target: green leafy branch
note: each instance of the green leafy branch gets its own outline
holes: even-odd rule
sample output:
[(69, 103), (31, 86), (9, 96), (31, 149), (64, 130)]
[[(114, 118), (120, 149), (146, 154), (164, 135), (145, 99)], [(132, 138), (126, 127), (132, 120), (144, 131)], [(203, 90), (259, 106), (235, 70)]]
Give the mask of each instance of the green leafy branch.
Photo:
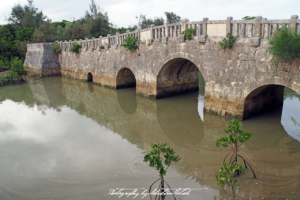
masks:
[(222, 48), (229, 47), (227, 48), (231, 48), (233, 47), (233, 43), (237, 37), (238, 36), (232, 36), (231, 33), (227, 33), (226, 37), (228, 38), (225, 38), (221, 41), (219, 43)]

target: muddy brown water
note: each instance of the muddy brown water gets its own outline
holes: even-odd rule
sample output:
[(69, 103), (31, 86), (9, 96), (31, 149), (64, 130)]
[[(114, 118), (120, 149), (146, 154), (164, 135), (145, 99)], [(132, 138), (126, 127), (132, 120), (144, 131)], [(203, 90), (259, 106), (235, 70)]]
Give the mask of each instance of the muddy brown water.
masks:
[[(153, 100), (137, 96), (134, 88), (115, 90), (66, 78), (54, 77), (23, 84), (0, 87), (0, 199), (39, 199), (74, 200), (133, 199), (133, 197), (121, 197), (108, 195), (110, 189), (123, 188), (137, 188), (139, 192), (149, 188), (150, 184), (158, 178), (158, 173), (143, 162), (143, 156), (150, 148), (150, 143), (164, 142), (170, 146), (183, 158), (168, 170), (166, 178), (172, 189), (185, 188), (193, 189), (189, 195), (177, 195), (175, 199), (230, 199), (222, 187), (218, 185), (215, 176), (221, 166), (225, 153), (215, 146), (216, 140), (225, 135), (223, 130), (230, 119), (203, 112), (203, 86), (199, 91), (157, 100)], [(284, 105), (275, 110), (244, 121), (242, 129), (253, 132), (253, 137), (242, 146), (242, 150), (250, 156), (256, 165), (255, 171), (258, 178), (254, 180), (250, 171), (239, 180), (241, 188), (238, 192), (238, 199), (300, 199), (300, 127), (296, 122), (300, 123), (300, 96), (286, 87)], [(141, 199), (140, 195), (134, 199)], [(172, 199), (170, 195), (165, 199)], [(142, 199), (151, 199), (147, 196)]]

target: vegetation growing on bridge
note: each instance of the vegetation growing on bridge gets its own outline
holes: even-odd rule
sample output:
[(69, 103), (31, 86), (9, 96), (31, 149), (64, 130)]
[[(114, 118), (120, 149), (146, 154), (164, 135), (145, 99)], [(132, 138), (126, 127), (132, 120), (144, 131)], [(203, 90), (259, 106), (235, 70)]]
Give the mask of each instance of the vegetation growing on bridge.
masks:
[(124, 43), (119, 46), (124, 47), (125, 47), (126, 51), (130, 50), (133, 51), (139, 47), (136, 45), (136, 42), (139, 40), (135, 37), (128, 36), (130, 37), (125, 38)]
[(55, 53), (60, 53), (61, 51), (61, 47), (59, 43), (58, 42), (54, 42), (56, 43), (52, 45), (52, 48)]
[[(217, 173), (216, 179), (217, 179), (219, 185), (223, 186), (227, 185), (231, 188), (233, 197), (235, 200), (235, 188), (239, 188), (237, 176), (241, 175), (246, 173), (249, 166), (253, 174), (254, 178), (257, 178), (251, 166), (248, 161), (244, 159), (244, 156), (248, 158), (253, 165), (255, 165), (248, 156), (242, 151), (241, 152), (240, 146), (245, 142), (251, 138), (252, 133), (248, 131), (246, 132), (240, 129), (242, 123), (237, 120), (233, 119), (227, 124), (228, 128), (224, 130), (226, 133), (230, 133), (230, 135), (221, 138), (217, 140), (216, 146), (222, 148), (227, 148), (227, 155), (223, 161), (223, 165), (220, 170), (220, 173)], [(242, 164), (238, 164), (238, 158), (243, 161), (245, 168), (243, 168)], [(227, 161), (227, 157), (228, 159), (230, 155), (229, 163)]]
[(193, 37), (195, 30), (196, 29), (190, 28), (188, 29), (187, 29), (184, 31), (182, 31), (181, 35), (184, 35), (185, 39), (191, 40)]
[(278, 34), (274, 35), (269, 39), (269, 43), (270, 45), (268, 49), (269, 53), (274, 56), (278, 58), (276, 59), (279, 60), (290, 61), (296, 59), (300, 59), (300, 34), (293, 30), (289, 28), (281, 28), (278, 30)]
[(232, 36), (231, 33), (227, 33), (226, 38), (227, 36), (227, 39), (225, 38), (221, 41), (219, 43), (222, 48), (229, 47), (227, 48), (231, 48), (233, 47), (233, 43), (237, 37), (238, 36)]
[(80, 48), (81, 48), (81, 45), (77, 42), (73, 42), (70, 48), (70, 51), (73, 53), (78, 53)]
[(177, 162), (181, 159), (178, 155), (175, 155), (175, 151), (171, 148), (170, 147), (166, 147), (167, 143), (160, 143), (156, 144), (152, 143), (151, 145), (152, 151), (148, 152), (144, 157), (144, 162), (149, 162), (149, 166), (155, 168), (159, 173), (159, 179), (152, 183), (149, 189), (149, 193), (151, 193), (151, 189), (154, 184), (159, 181), (160, 181), (160, 183), (158, 189), (159, 193), (164, 193), (164, 183), (166, 183), (169, 189), (172, 191), (172, 190), (169, 185), (164, 178), (166, 174), (168, 168), (173, 164)]

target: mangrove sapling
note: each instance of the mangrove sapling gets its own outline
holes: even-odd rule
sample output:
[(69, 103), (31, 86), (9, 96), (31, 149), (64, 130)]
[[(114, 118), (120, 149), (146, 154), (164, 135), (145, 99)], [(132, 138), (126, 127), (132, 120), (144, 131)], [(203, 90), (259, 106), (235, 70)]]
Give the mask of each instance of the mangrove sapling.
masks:
[[(159, 173), (159, 179), (152, 183), (149, 189), (149, 194), (151, 191), (152, 186), (157, 182), (160, 181), (158, 188), (159, 193), (163, 193), (165, 192), (164, 183), (166, 183), (171, 192), (174, 193), (173, 192), (169, 185), (164, 178), (164, 176), (166, 176), (167, 169), (173, 164), (177, 162), (181, 159), (178, 155), (175, 155), (175, 151), (169, 147), (166, 147), (167, 143), (160, 143), (156, 144), (152, 143), (151, 145), (152, 151), (148, 152), (144, 157), (144, 162), (149, 162), (149, 166), (155, 168)], [(174, 198), (175, 200), (175, 198), (174, 194), (173, 194)], [(155, 198), (156, 200), (157, 196), (157, 194)]]
[[(252, 167), (247, 160), (245, 160), (244, 156), (248, 158), (253, 165), (255, 166), (251, 159), (242, 151), (241, 151), (240, 147), (243, 143), (251, 138), (252, 134), (252, 133), (248, 131), (246, 132), (239, 128), (243, 125), (240, 121), (233, 119), (227, 124), (228, 128), (224, 130), (226, 133), (230, 133), (230, 134), (227, 138), (227, 136), (221, 138), (217, 140), (216, 146), (221, 148), (225, 148), (229, 149), (223, 152), (228, 152), (223, 162), (225, 164), (227, 157), (228, 159), (230, 155), (229, 164), (233, 165), (233, 164), (238, 162), (238, 158), (242, 160), (245, 166), (245, 170), (249, 166), (253, 174), (254, 178), (256, 178), (255, 172), (254, 171)], [(238, 175), (243, 174), (238, 169), (236, 175)]]
[(247, 170), (245, 170), (242, 166), (235, 162), (234, 164), (229, 164), (223, 163), (223, 165), (217, 174), (216, 178), (218, 182), (218, 185), (224, 186), (227, 185), (229, 186), (232, 192), (232, 195), (226, 192), (226, 189), (225, 191), (228, 195), (232, 196), (234, 200), (235, 200), (235, 189), (241, 187), (238, 185), (238, 181), (236, 177), (238, 174), (236, 173), (245, 174)]

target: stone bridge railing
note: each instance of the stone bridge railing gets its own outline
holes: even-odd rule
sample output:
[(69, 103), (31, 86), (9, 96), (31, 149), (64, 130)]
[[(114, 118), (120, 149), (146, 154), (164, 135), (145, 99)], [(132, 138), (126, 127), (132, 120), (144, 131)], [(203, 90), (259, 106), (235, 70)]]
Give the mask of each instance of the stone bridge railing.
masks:
[(190, 22), (186, 19), (184, 19), (179, 23), (171, 23), (173, 24), (166, 23), (165, 25), (157, 26), (152, 25), (148, 28), (144, 29), (138, 29), (138, 30), (121, 34), (117, 33), (115, 36), (108, 35), (105, 37), (94, 38), (76, 41), (58, 41), (64, 51), (68, 51), (73, 42), (77, 42), (81, 45), (83, 49), (89, 49), (93, 48), (97, 49), (115, 47), (115, 48), (124, 43), (125, 39), (130, 36), (138, 38), (138, 41), (143, 43), (152, 44), (154, 40), (162, 40), (163, 43), (167, 42), (169, 38), (180, 37), (182, 31), (186, 30), (188, 28), (195, 28), (194, 37), (198, 37), (199, 42), (205, 42), (207, 36), (219, 36), (224, 37), (227, 33), (231, 33), (234, 36), (238, 36), (242, 38), (246, 38), (257, 37), (266, 38), (277, 32), (279, 27), (291, 27), (300, 33), (300, 21), (297, 15), (293, 15), (291, 19), (281, 20), (264, 20), (259, 16), (254, 20), (235, 20), (231, 17), (228, 17), (227, 20), (210, 20), (204, 17), (202, 21), (196, 21)]

